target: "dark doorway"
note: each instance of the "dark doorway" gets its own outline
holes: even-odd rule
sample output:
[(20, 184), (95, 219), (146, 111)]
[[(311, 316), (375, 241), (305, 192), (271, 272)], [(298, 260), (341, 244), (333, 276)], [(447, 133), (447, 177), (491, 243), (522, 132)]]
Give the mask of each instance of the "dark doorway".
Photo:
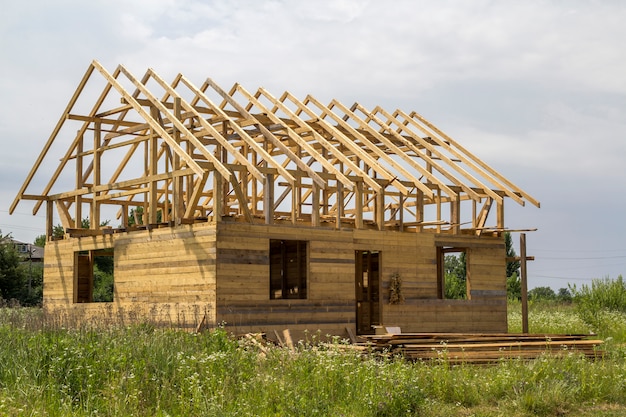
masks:
[(355, 251), (355, 274), (357, 334), (373, 334), (374, 330), (373, 326), (380, 325), (380, 305), (379, 301), (380, 287), (380, 252), (376, 251)]

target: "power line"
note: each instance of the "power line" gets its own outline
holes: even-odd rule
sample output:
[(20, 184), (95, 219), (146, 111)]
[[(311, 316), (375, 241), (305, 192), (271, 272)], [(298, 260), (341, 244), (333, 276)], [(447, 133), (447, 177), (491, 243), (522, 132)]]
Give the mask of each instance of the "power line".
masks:
[[(41, 213), (33, 215), (32, 213), (18, 212), (13, 212), (12, 215), (19, 215), (31, 217), (38, 217), (45, 218), (46, 215)], [(9, 213), (9, 211), (7, 210), (1, 210), (0, 208), (0, 212), (5, 213)]]
[(537, 256), (535, 257), (544, 260), (592, 260), (607, 259), (611, 259), (626, 258), (626, 255), (619, 255), (621, 256), (617, 256), (595, 257), (547, 257)]
[(557, 279), (561, 280), (576, 281), (590, 281), (595, 278), (579, 278), (565, 277), (553, 276), (539, 275), (533, 274), (528, 276), (530, 277), (528, 278), (537, 278), (535, 277), (542, 278)]

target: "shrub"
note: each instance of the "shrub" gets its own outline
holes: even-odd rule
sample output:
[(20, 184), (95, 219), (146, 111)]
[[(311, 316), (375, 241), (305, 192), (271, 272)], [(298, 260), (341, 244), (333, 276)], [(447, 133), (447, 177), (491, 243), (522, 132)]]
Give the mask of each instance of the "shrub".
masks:
[(595, 330), (608, 336), (623, 338), (626, 334), (626, 284), (621, 275), (616, 279), (611, 279), (607, 277), (603, 279), (593, 279), (590, 286), (585, 284), (579, 288), (575, 285), (570, 286), (571, 291), (576, 310), (579, 315), (584, 321), (593, 326)]

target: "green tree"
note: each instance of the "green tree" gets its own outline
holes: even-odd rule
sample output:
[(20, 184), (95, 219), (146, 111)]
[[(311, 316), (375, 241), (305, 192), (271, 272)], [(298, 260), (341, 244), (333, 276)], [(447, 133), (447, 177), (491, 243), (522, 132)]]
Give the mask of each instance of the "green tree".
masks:
[(45, 234), (43, 234), (38, 236), (37, 236), (34, 241), (34, 245), (40, 247), (44, 247), (46, 243), (47, 239)]
[(554, 300), (557, 298), (556, 294), (552, 288), (544, 286), (540, 287), (536, 287), (528, 291), (528, 296), (530, 300)]
[(459, 255), (446, 255), (444, 258), (444, 281), (445, 279), (444, 290), (446, 299), (467, 299), (466, 258), (465, 252), (460, 252)]
[[(114, 281), (114, 276), (112, 270), (109, 272), (104, 271), (99, 268), (98, 263), (95, 264), (93, 274), (94, 279), (93, 300), (95, 302), (109, 302), (113, 301)], [(95, 259), (103, 259), (106, 257), (97, 257)], [(112, 260), (111, 256), (106, 258), (108, 258)]]
[(556, 296), (559, 301), (563, 302), (568, 303), (572, 301), (573, 297), (569, 289), (567, 288), (560, 288), (558, 291), (557, 296)]
[(22, 301), (24, 297), (27, 282), (26, 279), (25, 271), (21, 264), (23, 259), (17, 251), (11, 240), (10, 234), (3, 236), (0, 230), (0, 298), (7, 300), (14, 299)]
[[(514, 300), (521, 300), (521, 282), (519, 270), (520, 266), (520, 261), (508, 261), (506, 264), (507, 292), (507, 298)], [(507, 258), (515, 258), (517, 255), (513, 247), (512, 237), (510, 232), (505, 232), (505, 252)]]
[[(513, 247), (512, 237), (510, 232), (505, 232), (505, 245), (506, 257), (511, 258), (518, 257)], [(519, 276), (520, 261), (509, 261), (506, 265), (506, 276), (510, 277), (516, 274)]]
[(517, 273), (513, 273), (513, 275), (507, 277), (507, 297), (512, 300), (521, 300), (521, 280)]

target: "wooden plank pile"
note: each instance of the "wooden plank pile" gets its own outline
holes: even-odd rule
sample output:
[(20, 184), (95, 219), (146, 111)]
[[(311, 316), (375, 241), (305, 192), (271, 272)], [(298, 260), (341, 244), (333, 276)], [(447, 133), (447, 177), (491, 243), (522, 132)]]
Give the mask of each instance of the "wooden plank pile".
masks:
[(410, 360), (442, 360), (452, 364), (469, 363), (493, 363), (505, 359), (520, 359), (529, 360), (537, 358), (544, 354), (557, 355), (563, 355), (571, 353), (581, 354), (591, 359), (600, 358), (604, 354), (600, 347), (603, 341), (588, 338), (593, 335), (572, 334), (568, 335), (548, 334), (511, 334), (507, 333), (491, 334), (436, 333), (404, 333), (400, 334), (369, 335), (362, 336), (373, 351), (385, 352), (401, 355)]

